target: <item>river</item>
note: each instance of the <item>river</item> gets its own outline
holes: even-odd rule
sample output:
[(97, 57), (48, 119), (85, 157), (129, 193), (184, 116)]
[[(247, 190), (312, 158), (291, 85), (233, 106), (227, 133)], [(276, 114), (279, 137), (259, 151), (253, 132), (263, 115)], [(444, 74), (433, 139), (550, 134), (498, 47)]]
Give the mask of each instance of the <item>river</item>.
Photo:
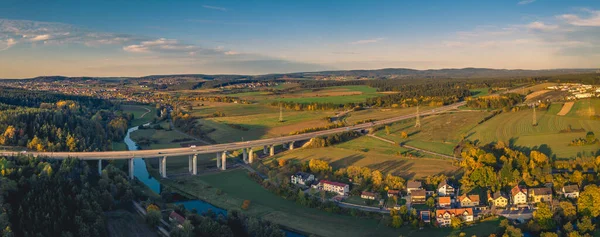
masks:
[[(161, 186), (160, 182), (152, 177), (147, 170), (146, 163), (143, 158), (134, 158), (134, 176), (139, 180), (150, 188), (154, 193), (160, 194), (161, 190)], [(177, 202), (174, 204), (183, 204), (186, 209), (190, 211), (195, 210), (199, 213), (207, 212), (210, 208), (214, 213), (226, 215), (227, 211), (223, 209), (217, 207), (207, 202), (200, 200), (190, 200), (186, 201)], [(137, 144), (131, 139), (130, 134), (138, 129), (137, 125), (136, 127), (129, 128), (125, 137), (124, 141), (127, 146), (128, 150), (138, 150)], [(304, 237), (304, 235), (297, 233), (292, 231), (284, 230), (286, 237)], [(145, 126), (149, 126), (149, 123), (142, 125)]]

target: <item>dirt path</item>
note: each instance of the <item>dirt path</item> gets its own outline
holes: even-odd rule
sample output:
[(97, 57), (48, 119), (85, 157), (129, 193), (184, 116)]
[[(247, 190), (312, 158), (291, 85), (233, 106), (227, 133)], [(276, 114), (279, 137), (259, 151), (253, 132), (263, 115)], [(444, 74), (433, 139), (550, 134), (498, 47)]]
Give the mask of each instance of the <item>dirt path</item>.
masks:
[(144, 113), (139, 117), (142, 118), (147, 114), (151, 112), (151, 110), (145, 107), (141, 107), (143, 108), (148, 111)]
[(557, 114), (559, 116), (564, 116), (569, 113), (573, 106), (575, 102), (566, 102), (561, 109)]
[[(417, 148), (412, 146), (400, 144), (401, 147), (426, 153), (450, 159), (461, 160), (457, 158), (456, 157), (450, 156), (443, 154)], [(368, 134), (367, 136), (392, 144), (396, 144), (395, 142), (372, 134)]]

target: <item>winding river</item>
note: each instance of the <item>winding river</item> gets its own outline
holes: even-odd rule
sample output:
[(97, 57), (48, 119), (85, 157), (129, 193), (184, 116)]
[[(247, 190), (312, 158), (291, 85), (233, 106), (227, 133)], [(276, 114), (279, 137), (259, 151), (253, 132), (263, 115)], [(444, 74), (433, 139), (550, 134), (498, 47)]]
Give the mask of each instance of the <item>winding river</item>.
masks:
[[(134, 176), (139, 180), (150, 188), (154, 193), (160, 194), (161, 190), (161, 186), (160, 182), (151, 176), (147, 170), (146, 163), (143, 158), (134, 158)], [(227, 211), (223, 209), (217, 207), (207, 202), (200, 200), (190, 200), (186, 201), (177, 202), (174, 204), (182, 204), (186, 209), (191, 211), (195, 209), (198, 213), (202, 213), (211, 210), (218, 215), (219, 214), (227, 215)], [(136, 127), (129, 128), (125, 137), (124, 141), (127, 146), (128, 150), (138, 150), (137, 144), (131, 139), (130, 134), (138, 129), (137, 125)], [(292, 231), (284, 230), (286, 237), (303, 237), (304, 235), (297, 233)], [(144, 126), (148, 126), (149, 124), (144, 124)]]

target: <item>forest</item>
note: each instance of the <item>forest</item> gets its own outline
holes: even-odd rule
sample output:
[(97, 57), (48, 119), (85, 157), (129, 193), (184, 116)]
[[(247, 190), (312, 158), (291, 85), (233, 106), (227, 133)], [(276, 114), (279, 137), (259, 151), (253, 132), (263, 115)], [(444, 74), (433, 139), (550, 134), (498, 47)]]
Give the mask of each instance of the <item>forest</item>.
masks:
[(0, 93), (0, 107), (4, 108), (0, 113), (0, 145), (26, 147), (31, 150), (38, 151), (96, 151), (109, 150), (113, 141), (122, 140), (133, 115), (125, 114), (117, 110), (118, 106), (109, 101), (80, 96), (73, 96), (43, 92), (27, 91), (8, 88), (2, 88), (3, 93)]

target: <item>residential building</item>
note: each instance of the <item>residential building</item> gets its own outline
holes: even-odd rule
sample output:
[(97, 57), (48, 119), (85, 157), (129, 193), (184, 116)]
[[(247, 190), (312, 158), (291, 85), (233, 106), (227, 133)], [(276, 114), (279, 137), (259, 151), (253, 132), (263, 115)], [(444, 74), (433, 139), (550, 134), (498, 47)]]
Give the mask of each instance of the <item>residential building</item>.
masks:
[(421, 189), (422, 190), (414, 190), (412, 191), (410, 196), (411, 198), (411, 202), (417, 204), (421, 204), (425, 203), (426, 199), (426, 191)]
[(422, 182), (418, 181), (408, 181), (406, 187), (408, 195), (409, 193), (410, 195), (412, 191), (417, 190), (422, 190)]
[(488, 203), (493, 206), (503, 208), (507, 206), (508, 204), (508, 198), (504, 194), (499, 191), (496, 192), (490, 195), (488, 192)]
[(396, 196), (396, 197), (400, 196), (400, 190), (393, 190), (391, 189), (387, 191), (387, 196), (390, 197)]
[(520, 205), (527, 204), (527, 189), (518, 185), (517, 185), (511, 189), (511, 196), (512, 204), (515, 205)]
[(438, 207), (441, 208), (447, 208), (451, 207), (451, 203), (452, 203), (451, 197), (445, 196), (443, 197), (438, 197)]
[(291, 183), (294, 184), (306, 185), (310, 183), (312, 180), (313, 182), (315, 178), (313, 174), (311, 174), (303, 172), (297, 172), (297, 173), (291, 176)]
[(552, 200), (552, 189), (550, 188), (545, 187), (543, 188), (530, 188), (528, 191), (529, 197), (531, 201), (535, 203), (542, 202), (551, 202)]
[(169, 220), (172, 222), (175, 222), (179, 228), (180, 228), (184, 227), (182, 226), (185, 221), (185, 218), (179, 214), (174, 211), (173, 210), (169, 216)]
[(447, 180), (443, 180), (443, 181), (439, 183), (437, 190), (439, 196), (453, 196), (455, 191), (454, 187), (453, 187), (447, 183)]
[(439, 226), (447, 226), (451, 224), (452, 217), (457, 217), (461, 219), (465, 222), (472, 222), (473, 220), (473, 209), (471, 208), (458, 208), (456, 209), (440, 209), (436, 210), (436, 220)]
[(579, 190), (578, 185), (567, 185), (562, 188), (562, 192), (565, 198), (578, 198), (579, 196)]
[(318, 185), (319, 188), (324, 191), (336, 193), (340, 195), (347, 195), (350, 189), (348, 184), (337, 182), (330, 181), (326, 180), (321, 180)]
[(377, 198), (377, 194), (372, 192), (363, 191), (361, 194), (361, 198), (363, 199), (374, 200)]
[(480, 205), (480, 199), (479, 195), (468, 195), (464, 194), (458, 198), (458, 202), (459, 202), (461, 207), (474, 207)]

